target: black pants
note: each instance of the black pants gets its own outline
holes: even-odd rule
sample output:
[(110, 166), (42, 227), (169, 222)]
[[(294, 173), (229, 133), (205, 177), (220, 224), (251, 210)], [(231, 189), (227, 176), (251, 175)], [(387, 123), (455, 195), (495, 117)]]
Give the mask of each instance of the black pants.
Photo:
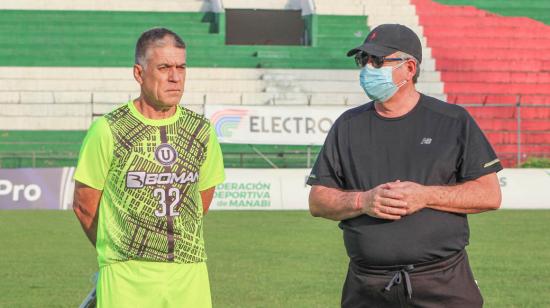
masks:
[(483, 299), (475, 281), (469, 265), (466, 252), (464, 250), (442, 260), (405, 267), (361, 267), (354, 263), (350, 263), (342, 295), (342, 308), (382, 307), (415, 307), (430, 308), (434, 307), (455, 308), (474, 308), (483, 306)]

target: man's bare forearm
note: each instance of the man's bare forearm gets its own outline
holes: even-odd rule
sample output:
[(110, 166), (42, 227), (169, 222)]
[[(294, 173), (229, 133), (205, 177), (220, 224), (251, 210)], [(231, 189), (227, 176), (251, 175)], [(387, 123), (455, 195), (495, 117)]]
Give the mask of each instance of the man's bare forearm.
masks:
[(81, 225), (83, 230), (90, 241), (95, 247), (96, 243), (99, 204), (102, 192), (102, 191), (94, 189), (76, 181), (75, 188), (73, 205), (73, 209)]
[(321, 186), (313, 186), (309, 197), (310, 211), (313, 216), (318, 216), (334, 220), (343, 220), (353, 218), (363, 214), (382, 219), (397, 220), (407, 213), (406, 207), (407, 203), (399, 199), (403, 197), (401, 194), (388, 190), (388, 183), (373, 188), (367, 191), (353, 192), (348, 192), (333, 188)]
[(200, 192), (203, 208), (203, 215), (206, 215), (208, 211), (214, 196), (215, 188), (215, 186), (202, 191), (200, 191)]
[(313, 216), (325, 218), (338, 221), (355, 217), (362, 214), (361, 209), (356, 207), (356, 203), (359, 192), (348, 192), (333, 188), (318, 186), (313, 186), (309, 196), (309, 206), (310, 212)]
[(472, 214), (498, 209), (500, 206), (500, 192), (491, 191), (478, 187), (473, 183), (468, 183), (470, 182), (452, 186), (433, 186), (428, 188), (431, 196), (428, 200), (427, 207), (438, 210), (457, 213)]
[(73, 207), (75, 213), (80, 223), (85, 234), (88, 238), (95, 248), (96, 243), (97, 229), (97, 215), (95, 216), (91, 213), (80, 207)]
[(477, 179), (450, 186), (427, 186), (427, 207), (443, 211), (468, 214), (477, 213), (499, 209), (501, 201), (501, 195), (500, 186), (496, 174), (488, 174)]

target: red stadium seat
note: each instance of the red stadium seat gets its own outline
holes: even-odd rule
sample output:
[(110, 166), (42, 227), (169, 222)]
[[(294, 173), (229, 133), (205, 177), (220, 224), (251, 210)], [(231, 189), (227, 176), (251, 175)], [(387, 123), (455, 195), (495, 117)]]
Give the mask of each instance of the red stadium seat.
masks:
[[(411, 0), (416, 6), (417, 14), (433, 56), (436, 62), (436, 69), (441, 72), (441, 79), (444, 83), (444, 90), (449, 103), (464, 105), (477, 121), (494, 147), (505, 166), (513, 166), (517, 163), (518, 117), (520, 118), (521, 155), (539, 155), (548, 156), (550, 152), (550, 26), (538, 21), (525, 17), (505, 17), (469, 6), (453, 6), (441, 4), (430, 0)], [(519, 102), (521, 110), (516, 107)]]

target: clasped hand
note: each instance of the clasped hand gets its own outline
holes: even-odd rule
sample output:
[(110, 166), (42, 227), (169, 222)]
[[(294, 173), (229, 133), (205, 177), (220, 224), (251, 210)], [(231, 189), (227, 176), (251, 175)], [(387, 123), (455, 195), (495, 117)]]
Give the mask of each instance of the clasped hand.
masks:
[(360, 208), (362, 212), (370, 216), (383, 219), (397, 220), (406, 215), (410, 215), (426, 207), (427, 203), (428, 191), (427, 187), (417, 183), (406, 181), (404, 182), (398, 181), (382, 184), (368, 191), (359, 193), (356, 206)]

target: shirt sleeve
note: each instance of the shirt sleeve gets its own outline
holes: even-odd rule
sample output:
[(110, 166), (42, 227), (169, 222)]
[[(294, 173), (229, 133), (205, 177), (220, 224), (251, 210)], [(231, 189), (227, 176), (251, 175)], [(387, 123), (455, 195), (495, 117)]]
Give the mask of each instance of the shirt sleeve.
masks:
[(225, 179), (225, 175), (224, 168), (222, 151), (215, 132), (212, 125), (210, 125), (210, 134), (207, 146), (206, 153), (206, 159), (200, 169), (199, 181), (198, 186), (200, 191), (208, 189), (222, 183)]
[(91, 126), (84, 139), (80, 150), (78, 164), (74, 176), (75, 180), (98, 190), (103, 190), (105, 181), (107, 177), (113, 154), (113, 137), (109, 126), (105, 118), (98, 118)]
[(458, 171), (457, 182), (463, 182), (481, 177), (481, 176), (502, 170), (502, 166), (491, 145), (473, 118), (465, 110), (466, 118), (463, 131), (464, 139), (463, 150), (459, 159)]
[(307, 181), (307, 185), (320, 185), (335, 188), (344, 188), (344, 185), (341, 160), (339, 152), (339, 139), (338, 134), (339, 130), (338, 128), (340, 121), (336, 121), (330, 130), (326, 138), (323, 146), (312, 169)]

